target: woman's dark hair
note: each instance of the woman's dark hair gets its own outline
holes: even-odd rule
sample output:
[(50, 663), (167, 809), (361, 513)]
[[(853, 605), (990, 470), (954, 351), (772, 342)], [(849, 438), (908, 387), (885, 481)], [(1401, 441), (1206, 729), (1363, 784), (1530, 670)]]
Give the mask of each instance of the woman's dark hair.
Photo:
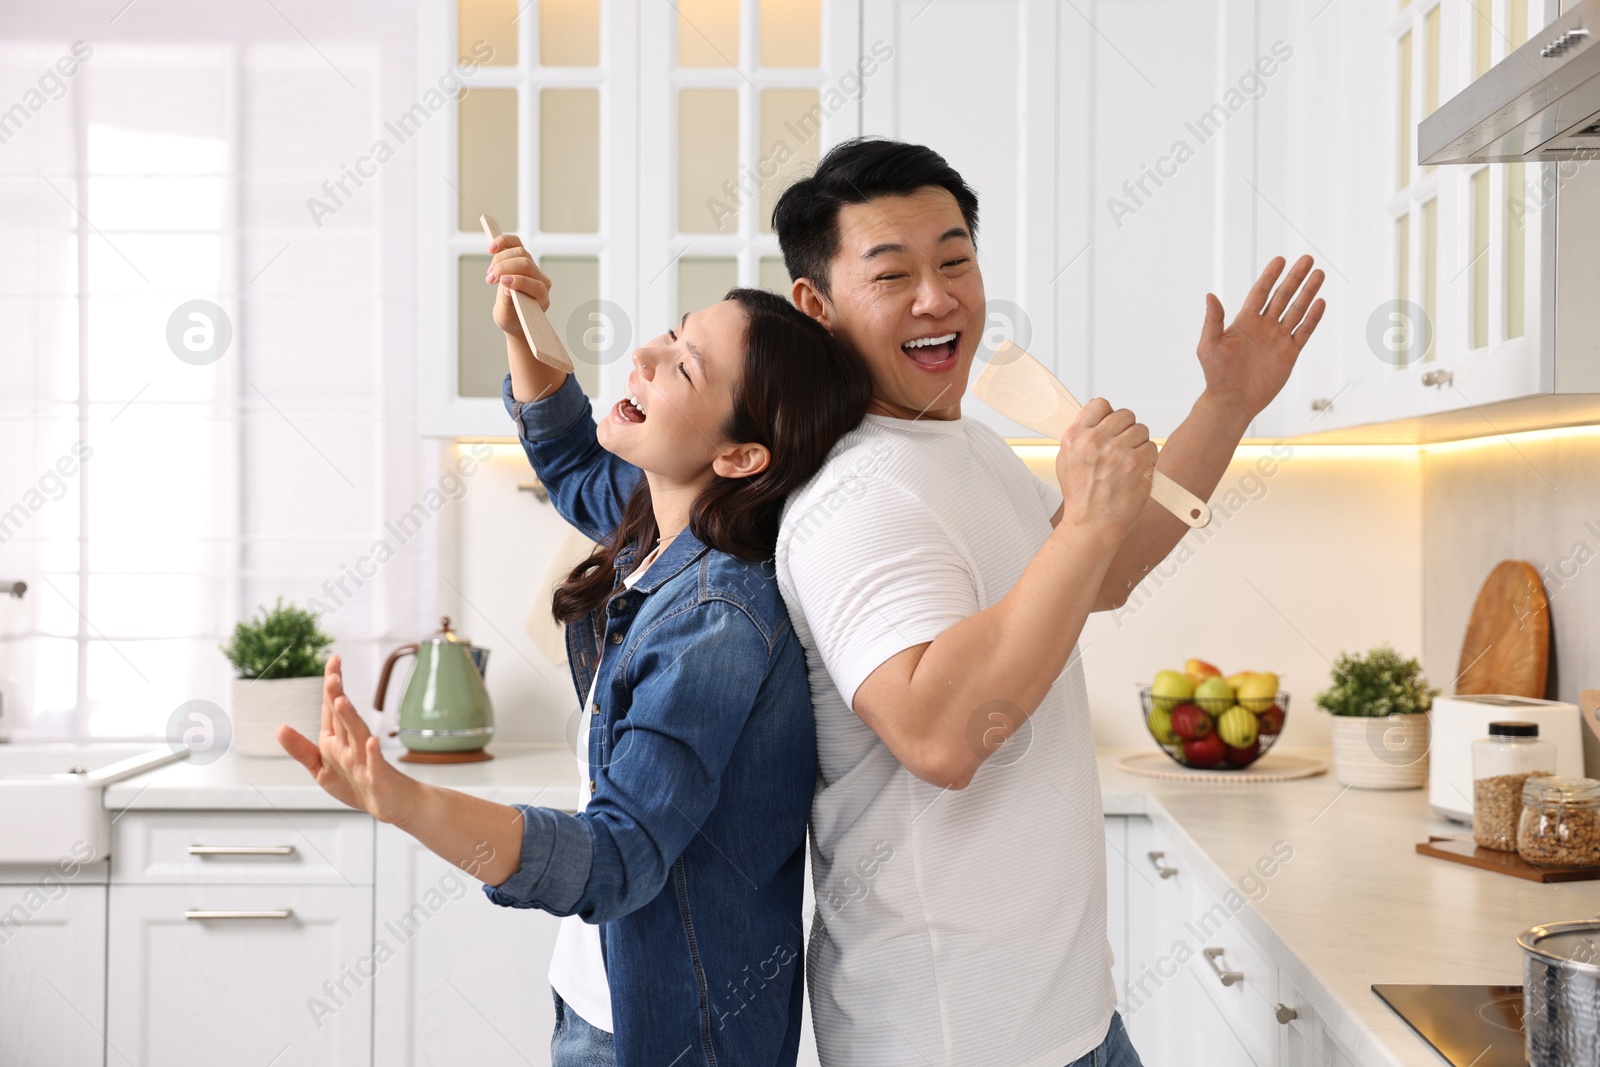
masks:
[[(788, 495), (815, 475), (838, 440), (862, 420), (871, 398), (871, 377), (864, 363), (818, 323), (781, 297), (763, 290), (735, 287), (723, 298), (737, 302), (746, 315), (745, 356), (741, 374), (733, 387), (731, 411), (721, 433), (727, 441), (761, 443), (771, 452), (767, 468), (744, 479), (716, 477), (692, 503), (688, 529), (708, 547), (751, 561), (768, 560), (774, 552), (783, 503)], [(600, 609), (613, 593), (616, 556), (630, 544), (643, 553), (658, 537), (648, 480), (641, 478), (626, 502), (622, 521), (610, 538), (570, 572), (553, 596), (552, 613), (559, 622), (572, 623)]]
[(978, 227), (978, 203), (976, 194), (942, 156), (925, 146), (878, 138), (858, 138), (839, 143), (824, 156), (811, 176), (797, 181), (782, 193), (773, 211), (773, 222), (791, 281), (808, 277), (824, 297), (829, 295), (829, 267), (839, 245), (838, 214), (842, 205), (865, 203), (877, 197), (907, 195), (929, 186), (945, 189), (955, 198), (975, 245)]

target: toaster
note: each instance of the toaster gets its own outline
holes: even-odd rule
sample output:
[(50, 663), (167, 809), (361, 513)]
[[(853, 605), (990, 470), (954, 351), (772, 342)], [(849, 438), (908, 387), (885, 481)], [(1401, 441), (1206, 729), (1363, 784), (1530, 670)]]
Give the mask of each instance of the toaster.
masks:
[(1491, 721), (1520, 721), (1538, 724), (1540, 739), (1552, 742), (1556, 750), (1556, 766), (1552, 769), (1557, 775), (1582, 777), (1584, 769), (1581, 720), (1576, 704), (1504, 695), (1483, 694), (1435, 697), (1430, 714), (1431, 738), (1429, 757), (1429, 801), (1434, 812), (1447, 818), (1471, 824), (1473, 803), (1472, 742), (1487, 735)]

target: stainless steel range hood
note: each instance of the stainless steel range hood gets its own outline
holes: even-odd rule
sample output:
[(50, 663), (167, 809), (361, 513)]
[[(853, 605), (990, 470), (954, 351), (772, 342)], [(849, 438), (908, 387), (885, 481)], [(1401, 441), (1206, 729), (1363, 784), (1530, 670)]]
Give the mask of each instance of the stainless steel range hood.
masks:
[(1421, 122), (1417, 131), (1420, 164), (1585, 160), (1600, 157), (1600, 0), (1582, 0)]

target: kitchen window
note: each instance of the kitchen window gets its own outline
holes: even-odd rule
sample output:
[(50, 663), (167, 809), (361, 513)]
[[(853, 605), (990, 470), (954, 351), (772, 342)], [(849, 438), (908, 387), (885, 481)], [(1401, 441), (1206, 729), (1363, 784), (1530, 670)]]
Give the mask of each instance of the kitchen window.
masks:
[[(410, 331), (388, 320), (411, 302), (409, 168), (403, 152), (374, 170), (359, 157), (413, 89), (409, 56), (397, 70), (378, 4), (247, 27), (233, 13), (197, 3), (183, 5), (184, 40), (142, 38), (134, 18), (89, 46), (59, 93), (7, 134), (0, 152), (0, 246), (8, 251), (0, 288), (0, 454), (0, 576), (28, 582), (25, 598), (0, 600), (0, 736), (12, 740), (161, 739), (176, 708), (196, 698), (227, 706), (230, 671), (218, 648), (236, 621), (278, 598), (325, 611), (323, 625), (358, 672), (395, 638), (422, 628), (418, 587), (435, 535), (425, 523), (364, 579), (357, 574), (389, 519), (404, 514), (451, 458), (447, 448), (416, 444)], [(6, 44), (0, 83), (8, 103), (73, 48), (70, 40), (48, 41), (46, 26), (35, 42)]]

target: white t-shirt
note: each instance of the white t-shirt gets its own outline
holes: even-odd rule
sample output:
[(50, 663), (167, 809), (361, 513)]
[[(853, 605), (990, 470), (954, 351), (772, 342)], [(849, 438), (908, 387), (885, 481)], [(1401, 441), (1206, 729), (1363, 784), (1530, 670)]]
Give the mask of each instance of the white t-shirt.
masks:
[[(578, 915), (568, 915), (561, 918), (548, 976), (551, 985), (570, 1009), (591, 1026), (609, 1033), (614, 1032), (611, 1000), (598, 926), (584, 921)], [(598, 717), (594, 714), (595, 694), (604, 660), (603, 652), (583, 708), (588, 710), (576, 749), (579, 783), (578, 811), (585, 811), (590, 792), (588, 735)], [(631, 589), (659, 554), (659, 546), (624, 579), (624, 586)]]
[[(818, 1050), (826, 1067), (894, 1067), (900, 1065), (1059, 1067), (1088, 1053), (1105, 1038), (1115, 1005), (1107, 916), (1104, 828), (1093, 738), (1081, 666), (1074, 657), (1026, 724), (983, 764), (965, 790), (940, 790), (909, 773), (849, 705), (862, 681), (895, 653), (924, 642), (1002, 599), (1047, 537), (1062, 494), (1030, 473), (998, 434), (973, 420), (901, 420), (871, 414), (834, 448), (821, 474), (788, 499), (776, 551), (777, 579), (807, 657), (821, 775), (810, 819), (816, 912), (807, 960)], [(974, 708), (972, 743), (985, 747), (986, 711)]]

